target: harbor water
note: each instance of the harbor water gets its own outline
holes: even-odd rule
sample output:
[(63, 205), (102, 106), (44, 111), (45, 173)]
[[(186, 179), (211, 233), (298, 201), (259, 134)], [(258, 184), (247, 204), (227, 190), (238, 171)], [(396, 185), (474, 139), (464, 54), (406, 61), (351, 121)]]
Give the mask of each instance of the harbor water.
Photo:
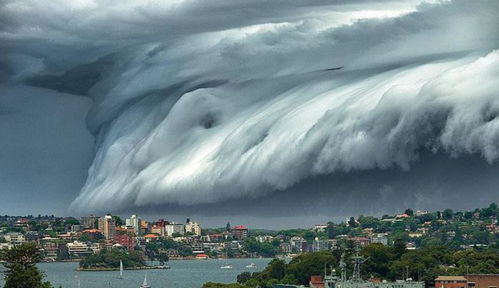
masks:
[[(121, 280), (119, 276), (119, 271), (105, 272), (74, 272), (79, 263), (69, 262), (43, 263), (39, 264), (39, 269), (45, 273), (45, 279), (51, 282), (55, 288), (60, 285), (64, 288), (78, 288), (78, 283), (77, 278), (79, 274), (81, 284), (81, 288), (139, 288), (147, 271), (147, 279), (152, 288), (199, 288), (206, 282), (234, 283), (236, 280), (237, 275), (245, 271), (255, 272), (263, 270), (267, 264), (272, 259), (266, 258), (256, 258), (251, 259), (228, 259), (227, 262), (219, 260), (173, 260), (169, 262), (170, 269), (164, 270), (125, 270)], [(225, 263), (229, 264), (234, 268), (230, 269), (220, 269)], [(245, 268), (252, 263), (256, 263), (256, 268)], [(0, 287), (4, 286), (3, 272), (0, 281)]]

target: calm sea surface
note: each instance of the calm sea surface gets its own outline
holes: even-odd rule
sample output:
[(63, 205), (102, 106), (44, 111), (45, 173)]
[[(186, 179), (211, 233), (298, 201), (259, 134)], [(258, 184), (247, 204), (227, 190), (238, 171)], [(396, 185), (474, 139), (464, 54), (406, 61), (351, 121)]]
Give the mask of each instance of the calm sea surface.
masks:
[[(253, 272), (263, 270), (267, 264), (272, 259), (266, 258), (261, 258), (257, 259), (230, 259), (226, 262), (232, 265), (233, 269), (229, 270), (219, 269), (225, 262), (221, 260), (195, 260), (169, 261), (171, 269), (165, 270), (147, 270), (147, 279), (152, 288), (198, 288), (208, 281), (224, 283), (230, 283), (235, 282), (238, 274), (245, 271), (249, 271)], [(139, 288), (144, 278), (145, 270), (137, 271), (123, 271), (123, 279), (119, 279), (119, 272), (80, 272), (81, 284), (81, 288)], [(64, 288), (77, 288), (76, 274), (75, 270), (79, 263), (43, 263), (38, 266), (45, 274), (47, 280), (51, 282), (57, 288), (60, 284)], [(255, 263), (257, 267), (252, 269), (245, 266), (251, 263)], [(0, 287), (3, 287), (4, 282), (2, 273), (0, 281)]]
[[(238, 274), (245, 271), (251, 271), (251, 272), (263, 270), (267, 264), (272, 259), (264, 258), (258, 259), (230, 259), (226, 262), (232, 265), (234, 269), (228, 270), (219, 269), (225, 262), (221, 260), (195, 260), (169, 261), (170, 270), (147, 270), (147, 276), (149, 284), (154, 288), (197, 288), (201, 287), (203, 283), (210, 281), (214, 282), (227, 283), (235, 282)], [(119, 279), (119, 272), (80, 272), (81, 284), (81, 288), (139, 288), (144, 278), (145, 270), (137, 271), (124, 271), (123, 279)], [(60, 285), (64, 288), (77, 288), (76, 274), (75, 270), (79, 263), (43, 263), (38, 266), (46, 274), (46, 279), (52, 283), (56, 288)], [(258, 268), (246, 268), (245, 266), (253, 262)], [(0, 287), (3, 287), (4, 282), (2, 273), (0, 281)]]

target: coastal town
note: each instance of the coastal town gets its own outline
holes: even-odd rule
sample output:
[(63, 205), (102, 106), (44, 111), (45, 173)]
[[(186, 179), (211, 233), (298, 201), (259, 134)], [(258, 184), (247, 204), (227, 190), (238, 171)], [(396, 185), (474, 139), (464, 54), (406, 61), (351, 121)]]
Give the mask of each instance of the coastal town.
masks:
[[(371, 263), (371, 270), (357, 276), (382, 281), (387, 278), (400, 279), (414, 279), (439, 288), (467, 288), (481, 274), (499, 274), (499, 257), (497, 253), (499, 246), (499, 225), (497, 221), (499, 210), (496, 204), (492, 203), (488, 207), (467, 211), (454, 211), (450, 209), (432, 212), (408, 209), (394, 215), (349, 217), (339, 223), (329, 222), (305, 229), (291, 229), (278, 231), (251, 229), (244, 225), (227, 223), (222, 228), (203, 228), (199, 222), (189, 219), (180, 224), (163, 219), (152, 221), (143, 219), (136, 214), (124, 219), (110, 214), (101, 216), (91, 215), (79, 218), (47, 216), (0, 216), (0, 249), (6, 250), (24, 243), (34, 243), (41, 253), (43, 262), (68, 261), (80, 262), (80, 266), (87, 265), (92, 256), (115, 251), (138, 257), (135, 262), (158, 261), (163, 265), (170, 260), (203, 260), (215, 258), (244, 258), (267, 257), (292, 265), (296, 259), (306, 259), (310, 257), (332, 257), (328, 264), (335, 263), (339, 266), (346, 252), (352, 260), (354, 249), (373, 261), (383, 253), (392, 257), (395, 264), (382, 271), (376, 268), (379, 263)], [(239, 280), (241, 287), (256, 287), (251, 281), (263, 287), (270, 281), (273, 285), (283, 281), (288, 284), (306, 282), (311, 287), (323, 287), (327, 274), (319, 264), (319, 275), (293, 275), (293, 279), (284, 279), (286, 275), (272, 279), (260, 279), (265, 271), (246, 275)], [(413, 251), (423, 255), (429, 251), (436, 251), (437, 247), (446, 247), (441, 258), (449, 257), (456, 259), (455, 263), (447, 260), (438, 264), (430, 263), (432, 267), (418, 266), (414, 261), (402, 257)], [(353, 271), (350, 259), (344, 269)], [(472, 282), (463, 275), (474, 274)], [(120, 261), (110, 264), (113, 268), (117, 269)], [(450, 285), (449, 283), (464, 283), (468, 283), (463, 286)], [(495, 275), (492, 281), (499, 281), (499, 276)], [(269, 267), (275, 264), (272, 260)]]

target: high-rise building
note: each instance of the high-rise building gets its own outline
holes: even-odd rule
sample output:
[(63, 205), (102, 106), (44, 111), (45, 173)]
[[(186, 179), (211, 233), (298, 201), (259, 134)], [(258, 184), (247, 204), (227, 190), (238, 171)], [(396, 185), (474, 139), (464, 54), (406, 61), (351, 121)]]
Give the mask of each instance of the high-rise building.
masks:
[(171, 236), (176, 233), (183, 235), (185, 234), (185, 227), (183, 224), (179, 224), (171, 223), (166, 225), (165, 226), (166, 234), (169, 236)]
[(141, 235), (141, 219), (136, 215), (132, 215), (130, 218), (126, 219), (125, 224), (129, 227), (133, 227), (133, 229), (136, 235)]
[(92, 229), (96, 228), (95, 225), (96, 220), (100, 219), (99, 218), (99, 217), (92, 215), (89, 216), (85, 216), (81, 217), (81, 226), (82, 224), (85, 229)]
[(197, 222), (193, 222), (189, 220), (191, 219), (187, 219), (186, 223), (185, 228), (186, 233), (190, 232), (196, 235), (201, 236), (201, 226)]
[(245, 239), (248, 235), (248, 228), (242, 225), (237, 225), (233, 227), (231, 232), (235, 239), (241, 240)]
[(116, 229), (115, 224), (115, 222), (111, 215), (107, 215), (103, 218), (99, 218), (98, 221), (99, 230), (100, 230), (106, 240), (112, 240), (114, 237)]

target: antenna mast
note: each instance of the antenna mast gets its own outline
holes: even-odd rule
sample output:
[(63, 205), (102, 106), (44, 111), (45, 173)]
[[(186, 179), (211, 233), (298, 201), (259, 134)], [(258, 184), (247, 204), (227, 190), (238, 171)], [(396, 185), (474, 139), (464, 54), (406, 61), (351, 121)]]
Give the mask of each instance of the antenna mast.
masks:
[(356, 255), (352, 257), (352, 261), (354, 264), (354, 268), (352, 280), (355, 281), (361, 281), (360, 266), (363, 263), (368, 259), (363, 258), (365, 257), (359, 256), (359, 251), (360, 249), (358, 245), (356, 247)]

